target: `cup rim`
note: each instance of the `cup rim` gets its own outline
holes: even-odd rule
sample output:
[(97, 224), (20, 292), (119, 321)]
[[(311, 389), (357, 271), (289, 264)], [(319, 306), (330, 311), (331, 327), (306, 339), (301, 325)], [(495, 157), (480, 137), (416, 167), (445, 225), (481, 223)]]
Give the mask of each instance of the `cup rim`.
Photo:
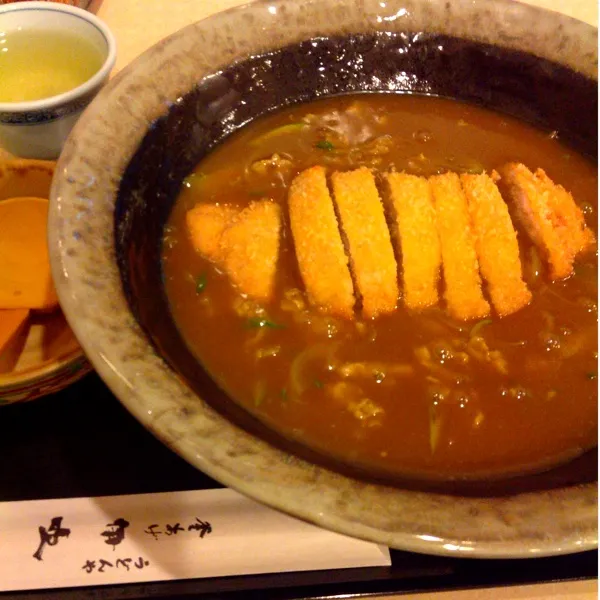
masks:
[(105, 23), (94, 14), (86, 10), (73, 6), (37, 0), (30, 0), (23, 2), (0, 6), (0, 15), (11, 12), (37, 10), (68, 14), (81, 18), (100, 32), (107, 44), (107, 54), (100, 68), (87, 80), (78, 86), (65, 92), (37, 100), (17, 102), (0, 102), (0, 113), (13, 113), (18, 114), (52, 109), (87, 95), (100, 85), (113, 69), (116, 61), (116, 41), (114, 35)]

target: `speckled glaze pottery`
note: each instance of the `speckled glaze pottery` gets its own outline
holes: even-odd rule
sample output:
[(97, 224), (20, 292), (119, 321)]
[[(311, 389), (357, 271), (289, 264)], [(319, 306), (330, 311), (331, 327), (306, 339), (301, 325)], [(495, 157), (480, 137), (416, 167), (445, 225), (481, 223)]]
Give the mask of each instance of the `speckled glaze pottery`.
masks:
[(94, 367), (128, 409), (163, 442), (195, 466), (226, 485), (275, 508), (332, 530), (410, 551), (478, 557), (525, 557), (573, 552), (597, 547), (597, 464), (595, 451), (550, 472), (491, 483), (434, 485), (421, 482), (378, 481), (368, 473), (359, 473), (282, 439), (229, 400), (189, 352), (171, 319), (162, 289), (159, 257), (162, 226), (185, 175), (216, 143), (250, 119), (283, 105), (335, 93), (376, 90), (441, 94), (503, 110), (559, 133), (566, 142), (595, 157), (597, 138), (597, 30), (577, 21), (509, 0), (385, 0), (274, 0), (227, 11), (188, 27), (153, 47), (117, 76), (84, 113), (65, 146), (53, 185), (49, 227), (53, 275), (64, 312)]

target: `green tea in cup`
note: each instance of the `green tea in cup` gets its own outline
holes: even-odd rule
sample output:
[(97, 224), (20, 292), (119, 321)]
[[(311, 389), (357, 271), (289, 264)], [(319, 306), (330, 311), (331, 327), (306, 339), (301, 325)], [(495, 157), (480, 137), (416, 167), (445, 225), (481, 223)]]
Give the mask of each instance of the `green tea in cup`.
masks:
[(17, 29), (13, 31), (0, 32), (0, 102), (21, 102), (38, 100), (58, 95), (70, 91), (90, 79), (101, 67), (105, 58), (96, 45), (92, 44), (82, 36), (75, 33), (63, 31)]
[(0, 149), (22, 158), (56, 159), (72, 127), (108, 79), (116, 58), (116, 46), (114, 37), (106, 25), (95, 15), (79, 8), (56, 2), (21, 1), (5, 5), (0, 1)]

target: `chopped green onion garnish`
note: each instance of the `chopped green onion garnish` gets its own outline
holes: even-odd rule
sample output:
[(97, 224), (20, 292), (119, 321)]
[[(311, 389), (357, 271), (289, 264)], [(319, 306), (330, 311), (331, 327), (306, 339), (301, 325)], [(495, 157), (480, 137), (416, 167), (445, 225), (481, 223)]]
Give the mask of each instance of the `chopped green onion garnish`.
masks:
[(315, 147), (319, 149), (327, 151), (331, 151), (335, 148), (333, 144), (330, 142), (326, 140), (320, 140), (320, 141), (316, 143)]
[(183, 181), (183, 185), (188, 188), (192, 188), (196, 186), (196, 185), (207, 177), (204, 173), (199, 172), (195, 172), (187, 176)]
[(431, 454), (434, 454), (437, 448), (439, 441), (441, 424), (440, 420), (440, 416), (437, 411), (435, 406), (433, 404), (429, 409), (429, 436), (430, 448)]
[(201, 274), (196, 280), (196, 294), (201, 294), (204, 290), (206, 286), (207, 282), (207, 279), (206, 274)]
[(384, 380), (386, 376), (384, 372), (376, 370), (373, 372), (373, 376), (376, 382), (376, 383), (380, 383)]
[(260, 380), (255, 386), (253, 397), (254, 405), (258, 407), (264, 402), (267, 396), (267, 386), (265, 381)]
[(313, 382), (313, 385), (318, 389), (323, 389), (324, 386), (323, 382), (317, 379), (316, 378)]
[(287, 401), (288, 397), (288, 393), (286, 388), (282, 388), (280, 392), (280, 396), (283, 401)]
[(597, 373), (595, 372), (591, 372), (587, 373), (587, 378), (590, 380), (596, 380), (597, 378)]
[(275, 329), (281, 329), (285, 327), (275, 323), (265, 318), (257, 317), (253, 317), (248, 320), (248, 328), (261, 328), (265, 327)]
[(483, 328), (488, 325), (492, 324), (492, 320), (490, 319), (484, 319), (475, 324), (471, 330), (470, 335), (470, 337), (475, 337), (481, 330)]

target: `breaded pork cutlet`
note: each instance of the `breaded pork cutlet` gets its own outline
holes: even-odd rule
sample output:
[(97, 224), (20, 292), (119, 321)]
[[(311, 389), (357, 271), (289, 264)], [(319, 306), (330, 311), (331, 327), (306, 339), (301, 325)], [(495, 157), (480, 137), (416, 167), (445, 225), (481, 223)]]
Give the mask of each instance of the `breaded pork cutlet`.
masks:
[(594, 235), (585, 225), (583, 215), (570, 194), (561, 186), (554, 184), (540, 168), (534, 174), (522, 163), (509, 163), (499, 169), (499, 185), (501, 190), (511, 202), (516, 216), (533, 242), (538, 248), (549, 265), (550, 277), (554, 280), (566, 278), (572, 274), (574, 259), (578, 253), (587, 249), (594, 244)]
[(444, 295), (450, 314), (459, 319), (466, 320), (485, 317), (490, 313), (490, 307), (482, 293), (478, 262), (475, 247), (475, 240), (471, 227), (467, 201), (456, 173), (447, 173), (430, 177), (436, 212), (436, 220), (440, 239), (445, 287)]
[(441, 252), (431, 188), (426, 178), (402, 173), (389, 173), (385, 176), (388, 183), (390, 211), (398, 234), (392, 238), (397, 247), (397, 253), (402, 260), (403, 303), (410, 309), (417, 310), (437, 304), (439, 299), (438, 288), (441, 263)]
[(269, 301), (273, 295), (278, 256), (281, 225), (281, 208), (267, 199), (250, 203), (244, 210), (224, 205), (197, 205), (186, 214), (186, 221), (195, 250), (222, 269), (241, 293), (260, 301)]
[(515, 312), (528, 304), (531, 299), (531, 294), (522, 278), (522, 270), (516, 233), (512, 224), (507, 206), (503, 200), (495, 183), (487, 174), (462, 174), (460, 178), (468, 203), (475, 240), (475, 246), (482, 275), (487, 283), (490, 296), (495, 309), (501, 317)]
[(366, 166), (349, 172), (333, 172), (332, 177), (333, 192), (343, 232), (347, 241), (351, 267), (362, 302), (362, 313), (367, 319), (393, 311), (396, 307), (398, 297), (397, 266), (383, 208), (372, 173)]
[(290, 222), (299, 268), (310, 302), (336, 316), (352, 319), (355, 300), (352, 280), (331, 197), (327, 185), (325, 167), (315, 166), (300, 173), (291, 183), (288, 200)]
[(569, 251), (574, 256), (591, 248), (595, 243), (595, 237), (592, 231), (586, 225), (582, 210), (577, 206), (572, 195), (562, 186), (553, 182), (542, 169), (536, 169), (535, 176), (541, 185), (549, 194), (550, 203), (560, 225), (561, 236)]
[(220, 243), (223, 268), (240, 291), (255, 299), (266, 302), (271, 299), (274, 291), (276, 271), (279, 251), (281, 224), (281, 209), (279, 205), (267, 200), (252, 202), (236, 216), (231, 224), (224, 230)]
[(195, 250), (200, 254), (206, 258), (213, 261), (218, 261), (220, 257), (220, 243), (223, 232), (233, 220), (236, 215), (240, 212), (239, 208), (226, 205), (199, 204), (187, 212), (186, 217), (186, 223), (191, 240)]

